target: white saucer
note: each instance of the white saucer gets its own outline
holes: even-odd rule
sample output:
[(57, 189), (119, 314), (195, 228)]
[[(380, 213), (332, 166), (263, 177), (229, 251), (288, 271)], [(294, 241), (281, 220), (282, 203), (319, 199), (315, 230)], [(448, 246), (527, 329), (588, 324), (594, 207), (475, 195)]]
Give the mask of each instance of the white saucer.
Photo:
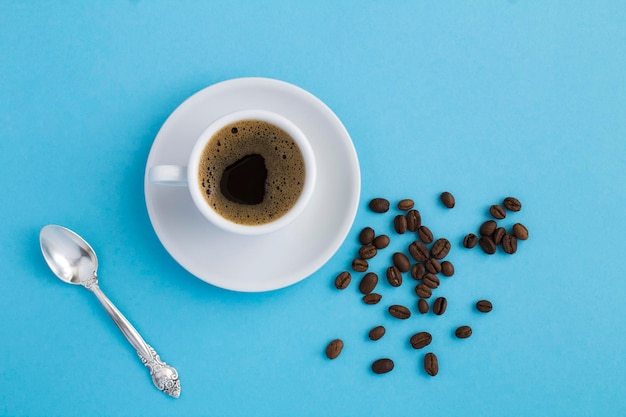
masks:
[[(360, 194), (360, 171), (356, 152), (348, 132), (334, 113), (321, 101), (303, 89), (281, 81), (262, 78), (241, 78), (222, 82), (203, 89), (186, 100), (170, 115), (156, 136), (148, 158), (144, 182), (147, 210), (154, 229), (163, 246), (178, 263), (193, 275), (213, 285), (230, 290), (253, 292), (273, 290), (293, 284), (311, 275), (333, 256), (345, 239), (355, 218)], [(304, 212), (289, 225), (275, 233), (259, 236), (242, 236), (230, 234), (210, 224), (196, 209), (187, 188), (151, 184), (148, 180), (148, 170), (152, 165), (167, 164), (186, 165), (189, 154), (196, 139), (210, 122), (230, 112), (252, 108), (269, 110), (283, 115), (300, 127), (311, 143), (317, 160), (317, 181), (314, 193)]]

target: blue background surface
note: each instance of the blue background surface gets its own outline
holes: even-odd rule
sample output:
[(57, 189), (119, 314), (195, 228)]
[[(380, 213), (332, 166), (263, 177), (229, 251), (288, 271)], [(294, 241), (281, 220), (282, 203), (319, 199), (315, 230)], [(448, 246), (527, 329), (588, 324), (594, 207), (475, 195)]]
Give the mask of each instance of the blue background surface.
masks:
[[(423, 414), (433, 416), (615, 416), (626, 415), (626, 322), (624, 260), (626, 180), (626, 3), (618, 1), (346, 2), (55, 1), (0, 1), (0, 242), (0, 415), (83, 415), (346, 416)], [(143, 195), (143, 172), (151, 143), (168, 115), (189, 95), (215, 82), (243, 76), (271, 77), (294, 83), (319, 97), (335, 111), (353, 138), (362, 168), (362, 197), (353, 230), (335, 256), (309, 279), (283, 290), (259, 294), (235, 293), (215, 288), (191, 276), (166, 253), (150, 226)], [(334, 290), (333, 278), (348, 266), (358, 248), (356, 235), (365, 224), (391, 234), (391, 216), (369, 213), (366, 203), (374, 196), (415, 199), (426, 225), (454, 243), (449, 257), (457, 271), (436, 290), (450, 301), (445, 316), (414, 317), (401, 323), (385, 314), (388, 303), (415, 303), (410, 277), (398, 290), (379, 283), (384, 302), (377, 306), (364, 306), (357, 289), (359, 273), (345, 292)], [(38, 248), (38, 230), (47, 223), (65, 224), (87, 238), (99, 255), (101, 287), (160, 354), (180, 371), (183, 393), (178, 401), (156, 392), (136, 355), (89, 292), (63, 285), (47, 269)], [(523, 211), (509, 216), (501, 224), (526, 223), (532, 237), (512, 256), (464, 250), (459, 241), (487, 218), (487, 208), (509, 194), (520, 198)], [(432, 379), (420, 368), (423, 352), (410, 349), (407, 338), (417, 330), (429, 330), (435, 339), (429, 348), (440, 357), (440, 374)], [(403, 248), (411, 239), (402, 235), (372, 261), (372, 270), (382, 274), (393, 251)], [(368, 370), (373, 359), (389, 355), (397, 364), (393, 372), (379, 377)], [(342, 356), (331, 362), (323, 356), (326, 344), (337, 336), (346, 342)], [(447, 211), (436, 199), (444, 189), (455, 193), (458, 207)], [(367, 340), (367, 331), (377, 323), (388, 327), (387, 335), (377, 343)], [(494, 301), (494, 312), (482, 316), (471, 307), (481, 297)], [(475, 334), (467, 340), (455, 340), (452, 330), (460, 324), (471, 324)]]

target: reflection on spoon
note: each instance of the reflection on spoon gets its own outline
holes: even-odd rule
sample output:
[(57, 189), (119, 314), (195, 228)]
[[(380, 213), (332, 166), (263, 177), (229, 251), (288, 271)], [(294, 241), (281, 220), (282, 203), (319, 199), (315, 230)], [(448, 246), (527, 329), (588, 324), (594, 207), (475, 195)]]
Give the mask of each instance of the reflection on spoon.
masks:
[(180, 396), (180, 383), (177, 371), (172, 367), (163, 362), (151, 346), (147, 344), (135, 329), (99, 288), (97, 274), (98, 261), (95, 253), (89, 244), (78, 235), (67, 228), (55, 225), (47, 225), (40, 231), (40, 244), (43, 255), (49, 267), (58, 278), (67, 283), (77, 285), (81, 285), (91, 291), (95, 295), (126, 338), (136, 350), (143, 363), (149, 369), (153, 382), (158, 389), (175, 398)]

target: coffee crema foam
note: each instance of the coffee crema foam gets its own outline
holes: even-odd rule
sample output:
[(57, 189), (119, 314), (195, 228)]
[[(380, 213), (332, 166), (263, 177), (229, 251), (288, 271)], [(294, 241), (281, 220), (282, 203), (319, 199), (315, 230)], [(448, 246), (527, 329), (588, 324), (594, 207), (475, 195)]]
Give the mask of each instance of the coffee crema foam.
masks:
[[(280, 128), (268, 122), (257, 120), (243, 120), (229, 124), (214, 134), (203, 150), (198, 173), (200, 187), (206, 201), (219, 215), (232, 222), (243, 225), (260, 225), (272, 222), (284, 215), (294, 206), (303, 189), (306, 175), (304, 159), (298, 146), (289, 134)], [(251, 155), (262, 155), (267, 173), (262, 201), (257, 204), (244, 204), (230, 200), (220, 188), (220, 182), (225, 171), (234, 164)]]

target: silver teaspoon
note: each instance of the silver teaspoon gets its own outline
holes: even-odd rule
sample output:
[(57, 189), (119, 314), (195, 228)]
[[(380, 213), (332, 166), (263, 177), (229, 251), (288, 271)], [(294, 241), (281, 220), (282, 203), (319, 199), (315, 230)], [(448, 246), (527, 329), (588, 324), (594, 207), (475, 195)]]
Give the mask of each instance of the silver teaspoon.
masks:
[(105, 295), (98, 285), (97, 271), (98, 263), (96, 254), (89, 244), (78, 235), (69, 229), (55, 225), (47, 225), (40, 231), (40, 244), (43, 255), (48, 265), (55, 275), (64, 282), (76, 285), (81, 285), (93, 293), (98, 299), (114, 322), (137, 352), (143, 363), (149, 370), (154, 384), (158, 389), (175, 398), (180, 396), (180, 383), (177, 371), (172, 367), (163, 362), (153, 348), (145, 342), (138, 332)]

